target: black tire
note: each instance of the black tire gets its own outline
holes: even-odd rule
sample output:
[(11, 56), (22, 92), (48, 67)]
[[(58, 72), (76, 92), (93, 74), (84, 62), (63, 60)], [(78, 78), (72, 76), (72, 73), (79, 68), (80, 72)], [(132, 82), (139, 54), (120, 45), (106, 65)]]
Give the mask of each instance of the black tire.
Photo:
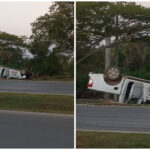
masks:
[(121, 78), (121, 74), (120, 70), (116, 67), (110, 67), (106, 70), (105, 75), (105, 76), (108, 80), (115, 81), (119, 80)]

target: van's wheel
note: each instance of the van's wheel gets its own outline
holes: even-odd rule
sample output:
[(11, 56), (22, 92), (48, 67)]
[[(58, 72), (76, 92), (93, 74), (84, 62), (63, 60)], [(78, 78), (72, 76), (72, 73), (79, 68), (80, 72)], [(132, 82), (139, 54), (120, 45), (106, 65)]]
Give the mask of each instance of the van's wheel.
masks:
[(119, 80), (121, 78), (121, 74), (120, 70), (116, 67), (110, 67), (106, 70), (105, 75), (105, 77), (110, 80), (113, 81)]

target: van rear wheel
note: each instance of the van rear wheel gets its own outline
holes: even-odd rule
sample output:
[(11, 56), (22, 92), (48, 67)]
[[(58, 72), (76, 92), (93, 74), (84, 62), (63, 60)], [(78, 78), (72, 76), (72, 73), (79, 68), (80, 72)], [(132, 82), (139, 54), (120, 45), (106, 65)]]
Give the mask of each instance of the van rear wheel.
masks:
[(110, 67), (106, 70), (105, 75), (105, 77), (110, 80), (113, 81), (119, 80), (121, 78), (121, 74), (120, 70), (116, 67)]

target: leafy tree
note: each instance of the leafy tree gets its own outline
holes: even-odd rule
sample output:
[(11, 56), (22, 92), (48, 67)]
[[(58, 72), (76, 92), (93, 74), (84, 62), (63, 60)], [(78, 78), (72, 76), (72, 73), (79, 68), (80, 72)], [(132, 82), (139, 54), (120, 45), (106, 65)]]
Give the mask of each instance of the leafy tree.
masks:
[(146, 69), (148, 73), (150, 66), (150, 62), (148, 58), (150, 57), (150, 50), (149, 52), (150, 45), (149, 40), (150, 42), (150, 38), (141, 38), (136, 40), (135, 40), (128, 43), (124, 45), (122, 45), (119, 57), (120, 59), (119, 61), (122, 68), (124, 70), (128, 69), (133, 71), (138, 70)]
[[(104, 72), (104, 51), (106, 47), (110, 47), (111, 51), (112, 63), (114, 63), (118, 55), (119, 66), (122, 68), (124, 73), (127, 74), (132, 75), (133, 68), (139, 69), (150, 66), (147, 64), (148, 62), (147, 56), (149, 56), (148, 51), (150, 45), (148, 45), (149, 39), (148, 40), (149, 34), (145, 34), (150, 30), (150, 9), (140, 6), (133, 2), (77, 2), (77, 88), (83, 88), (87, 87), (87, 80), (89, 71), (98, 72)], [(104, 40), (108, 37), (112, 38), (112, 43), (108, 46), (106, 46)], [(144, 53), (145, 57), (139, 58)], [(147, 43), (143, 41), (147, 39)], [(143, 38), (142, 42), (138, 42), (142, 39)], [(140, 78), (143, 75), (140, 73)], [(143, 76), (143, 77), (147, 77), (148, 75)]]
[(19, 37), (15, 35), (9, 34), (5, 32), (0, 32), (0, 63), (3, 65), (15, 67), (19, 68), (23, 60), (22, 55), (23, 57), (23, 50), (28, 47), (27, 44), (26, 45), (23, 37)]
[[(114, 3), (110, 2), (77, 2), (77, 58), (78, 62), (79, 62), (85, 59), (94, 52), (101, 49), (104, 50), (106, 46), (102, 45), (100, 45), (100, 43), (102, 44), (106, 37), (110, 37), (115, 39), (113, 43), (110, 46), (110, 47), (118, 45), (118, 44), (128, 42), (128, 41), (141, 35), (141, 31), (145, 31), (150, 28), (150, 10), (149, 8), (145, 8), (133, 2), (118, 2)], [(85, 52), (81, 52), (84, 48), (88, 49), (86, 56), (85, 54), (84, 56)]]
[(51, 44), (56, 43), (57, 45), (57, 50), (60, 52), (66, 52), (70, 51), (73, 52), (73, 31), (74, 27), (73, 22), (74, 24), (73, 15), (73, 2), (55, 2), (50, 8), (48, 13), (47, 13), (43, 16), (40, 17), (36, 19), (36, 21), (32, 23), (32, 34), (31, 38), (33, 46), (31, 50), (34, 53), (38, 55), (44, 55), (48, 53), (48, 49)]
[[(43, 74), (49, 74), (49, 75), (58, 74), (61, 72), (66, 72), (66, 68), (68, 68), (64, 65), (69, 65), (69, 64), (68, 60), (66, 63), (66, 59), (62, 59), (62, 55), (60, 54), (72, 53), (73, 55), (73, 47), (74, 38), (73, 34), (74, 26), (74, 13), (73, 15), (74, 9), (74, 3), (72, 2), (56, 2), (49, 8), (49, 12), (42, 16), (36, 19), (31, 25), (32, 25), (31, 48), (31, 52), (35, 55), (35, 59), (39, 60), (39, 59), (44, 62), (46, 61), (47, 69), (45, 66), (43, 69), (45, 68), (45, 73), (43, 71)], [(56, 48), (53, 49), (53, 52), (50, 52), (49, 48), (51, 44), (55, 44)], [(69, 67), (67, 71), (69, 74)]]

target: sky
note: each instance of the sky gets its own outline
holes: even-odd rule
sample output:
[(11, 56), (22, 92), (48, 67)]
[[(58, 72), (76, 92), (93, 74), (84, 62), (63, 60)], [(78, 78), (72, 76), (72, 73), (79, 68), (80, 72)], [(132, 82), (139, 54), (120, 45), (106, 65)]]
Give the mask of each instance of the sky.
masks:
[(145, 7), (150, 8), (150, 1), (144, 1), (140, 2), (142, 1), (138, 1), (135, 3), (140, 4)]
[[(19, 36), (21, 36), (25, 35), (29, 37), (31, 34), (31, 23), (36, 20), (36, 18), (43, 15), (48, 12), (48, 8), (52, 5), (52, 2), (46, 2), (48, 1), (42, 2), (39, 1), (35, 2), (30, 1), (22, 2), (9, 1), (3, 2), (5, 1), (0, 1), (0, 31), (6, 32), (11, 34), (15, 34)], [(150, 7), (150, 0), (149, 2), (143, 1), (142, 2), (138, 1), (137, 4), (140, 4), (146, 7)]]
[(0, 1), (0, 31), (6, 32), (11, 34), (15, 34), (19, 36), (21, 36), (25, 35), (29, 37), (31, 34), (31, 23), (36, 20), (36, 18), (43, 15), (48, 12), (50, 5), (52, 5), (52, 2), (32, 2), (11, 2), (7, 1), (7, 2)]

